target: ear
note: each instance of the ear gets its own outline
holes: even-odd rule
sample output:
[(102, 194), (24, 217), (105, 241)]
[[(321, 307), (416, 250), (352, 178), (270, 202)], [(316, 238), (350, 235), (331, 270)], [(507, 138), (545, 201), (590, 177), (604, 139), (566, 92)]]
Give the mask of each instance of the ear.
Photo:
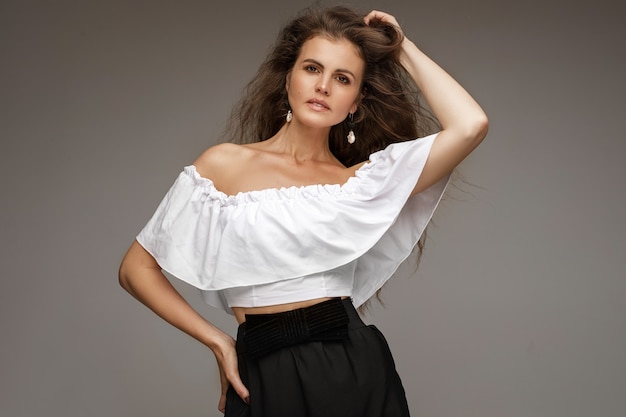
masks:
[(290, 81), (291, 75), (291, 71), (289, 71), (286, 76), (286, 80), (285, 85), (286, 90), (289, 91)]
[(357, 98), (350, 109), (350, 113), (356, 113), (356, 111), (362, 100), (365, 97), (366, 93), (365, 89), (359, 93), (359, 94)]

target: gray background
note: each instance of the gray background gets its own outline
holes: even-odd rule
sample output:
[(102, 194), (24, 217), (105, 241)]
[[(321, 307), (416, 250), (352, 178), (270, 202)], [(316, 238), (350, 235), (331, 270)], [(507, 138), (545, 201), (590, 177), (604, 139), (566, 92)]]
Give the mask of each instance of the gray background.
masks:
[[(388, 337), (415, 416), (448, 417), (626, 416), (625, 197), (625, 31), (626, 10), (623, 1), (574, 2), (570, 1), (417, 0), (360, 3), (364, 11), (376, 7), (397, 15), (409, 36), (472, 91), (490, 116), (491, 128), (487, 140), (461, 167), (469, 182), (444, 201), (430, 230), (430, 241), (417, 276), (409, 277), (413, 266), (405, 266), (383, 292), (387, 308), (374, 306), (367, 319), (379, 325)], [(229, 1), (214, 5), (207, 1), (1, 1), (0, 8), (1, 249), (2, 287), (0, 294), (0, 415), (4, 417), (61, 416), (215, 416), (219, 387), (212, 352), (166, 324), (122, 291), (115, 276), (121, 257), (179, 171), (217, 138), (232, 104), (257, 67), (280, 26), (309, 1)], [(204, 305), (193, 289), (177, 282), (177, 286), (205, 315), (232, 334), (235, 320)]]

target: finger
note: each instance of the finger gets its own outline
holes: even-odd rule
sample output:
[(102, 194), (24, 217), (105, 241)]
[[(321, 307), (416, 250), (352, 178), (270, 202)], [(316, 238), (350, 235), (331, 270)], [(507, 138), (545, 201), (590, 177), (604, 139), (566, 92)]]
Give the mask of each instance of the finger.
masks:
[(240, 377), (239, 372), (236, 355), (228, 357), (221, 365), (223, 378), (227, 381), (222, 380), (222, 386), (223, 392), (230, 384), (237, 394), (246, 402), (248, 402), (249, 392), (243, 383)]
[(375, 10), (373, 10), (367, 14), (364, 18), (364, 20), (365, 24), (369, 25), (372, 20), (376, 18), (376, 17), (379, 12)]
[(229, 381), (231, 385), (235, 391), (240, 397), (244, 402), (249, 403), (249, 392), (241, 380), (238, 374), (234, 375), (232, 375), (229, 379)]
[(394, 17), (386, 13), (378, 11), (373, 11), (364, 18), (364, 24), (369, 25), (374, 21), (378, 21), (394, 26), (398, 30), (400, 30), (399, 24)]
[(225, 406), (225, 395), (230, 385), (241, 399), (247, 403), (249, 402), (249, 392), (241, 380), (239, 373), (235, 345), (235, 341), (229, 338), (229, 343), (214, 351), (218, 364), (220, 374), (222, 393), (218, 407)]
[(218, 405), (218, 410), (223, 413), (225, 412), (226, 398), (226, 397), (225, 393), (222, 393), (219, 400)]
[(387, 13), (380, 11), (376, 10), (372, 10), (371, 12), (366, 15), (364, 19), (368, 25), (372, 20), (381, 20), (383, 21), (394, 20), (393, 16)]

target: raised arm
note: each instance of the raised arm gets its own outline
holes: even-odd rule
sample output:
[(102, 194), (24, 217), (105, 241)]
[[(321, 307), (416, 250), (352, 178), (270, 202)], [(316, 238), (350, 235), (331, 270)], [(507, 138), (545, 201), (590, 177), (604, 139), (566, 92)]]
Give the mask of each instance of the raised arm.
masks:
[(224, 412), (226, 390), (230, 383), (241, 398), (246, 399), (249, 395), (248, 391), (241, 381), (238, 371), (236, 354), (233, 339), (207, 321), (190, 306), (165, 277), (156, 261), (136, 240), (129, 249), (120, 267), (119, 274), (120, 285), (133, 296), (169, 323), (203, 343), (213, 351), (219, 366), (222, 387), (222, 391), (218, 408)]
[[(422, 174), (414, 189), (414, 193), (422, 191), (448, 174), (471, 152), (477, 147), (487, 134), (488, 124), (487, 116), (478, 104), (461, 85), (457, 82), (445, 71), (427, 56), (411, 41), (405, 37), (402, 46), (400, 59), (403, 66), (411, 76), (424, 95), (430, 107), (442, 126), (442, 130), (437, 137), (433, 145)], [(378, 19), (396, 26), (397, 30), (402, 30), (394, 17), (386, 13), (378, 11), (372, 11), (364, 18), (367, 25), (373, 19)]]

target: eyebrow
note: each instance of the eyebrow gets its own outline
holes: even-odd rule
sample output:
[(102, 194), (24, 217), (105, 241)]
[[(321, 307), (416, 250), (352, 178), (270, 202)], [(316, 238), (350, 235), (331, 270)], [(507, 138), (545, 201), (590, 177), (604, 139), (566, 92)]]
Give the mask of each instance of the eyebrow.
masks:
[[(308, 63), (313, 63), (321, 67), (322, 69), (326, 67), (321, 63), (318, 61), (314, 59), (308, 58), (309, 59), (304, 59), (303, 62)], [(340, 72), (349, 74), (350, 75), (354, 78), (356, 79), (356, 77), (352, 71), (345, 69), (337, 69), (336, 72)]]

